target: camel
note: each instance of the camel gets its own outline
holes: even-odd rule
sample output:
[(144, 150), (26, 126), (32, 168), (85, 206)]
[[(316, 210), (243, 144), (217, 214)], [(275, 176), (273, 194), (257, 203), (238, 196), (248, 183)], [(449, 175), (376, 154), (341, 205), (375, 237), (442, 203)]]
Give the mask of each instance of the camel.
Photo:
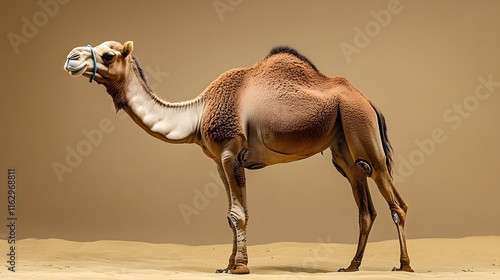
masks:
[(225, 187), (229, 204), (227, 218), (233, 233), (233, 248), (226, 269), (216, 269), (216, 273), (249, 274), (246, 238), (248, 211), (246, 193), (245, 169), (257, 169), (276, 164), (301, 160), (330, 149), (334, 166), (349, 181), (359, 212), (359, 238), (356, 252), (349, 266), (338, 270), (342, 272), (358, 271), (361, 263), (371, 228), (377, 214), (370, 195), (367, 178), (372, 178), (389, 206), (392, 219), (397, 229), (400, 247), (400, 266), (392, 270), (412, 272), (406, 244), (405, 229), (407, 205), (395, 187), (391, 173), (392, 163), (392, 148), (388, 138), (385, 119), (380, 110), (345, 78), (336, 76), (329, 77), (321, 73), (311, 61), (290, 47), (282, 46), (273, 48), (268, 55), (251, 67), (232, 69), (222, 74), (193, 100), (176, 103), (167, 102), (157, 97), (149, 85), (136, 57), (132, 55), (133, 41), (123, 43), (108, 41), (95, 47), (89, 46), (76, 47), (68, 55), (64, 68), (72, 76), (83, 76), (104, 86), (111, 97), (117, 110), (123, 110), (143, 129), (149, 134), (168, 143), (193, 143), (199, 145), (205, 154), (215, 162), (221, 179)]

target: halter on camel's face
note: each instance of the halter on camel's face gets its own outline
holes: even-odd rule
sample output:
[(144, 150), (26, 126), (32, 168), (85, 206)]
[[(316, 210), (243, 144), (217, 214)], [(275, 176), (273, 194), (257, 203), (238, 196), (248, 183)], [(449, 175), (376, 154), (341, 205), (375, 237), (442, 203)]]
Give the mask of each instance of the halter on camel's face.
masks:
[(82, 75), (89, 78), (89, 82), (95, 81), (99, 83), (105, 83), (109, 81), (115, 81), (125, 76), (126, 67), (124, 67), (128, 62), (128, 57), (132, 51), (133, 47), (133, 43), (129, 41), (122, 45), (116, 42), (107, 42), (95, 47), (89, 45), (75, 48), (68, 55), (64, 68), (72, 76), (76, 77)]

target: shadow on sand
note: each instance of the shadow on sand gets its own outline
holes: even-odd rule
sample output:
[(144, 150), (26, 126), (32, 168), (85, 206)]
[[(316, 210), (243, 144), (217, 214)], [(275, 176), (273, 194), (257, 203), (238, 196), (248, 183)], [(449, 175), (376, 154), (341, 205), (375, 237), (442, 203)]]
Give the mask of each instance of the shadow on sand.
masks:
[(257, 266), (253, 265), (255, 266), (250, 267), (252, 275), (253, 274), (272, 274), (276, 273), (277, 274), (285, 272), (292, 273), (306, 273), (311, 274), (324, 273), (328, 273), (337, 272), (337, 269), (331, 268), (333, 269), (326, 269), (309, 267), (297, 266)]

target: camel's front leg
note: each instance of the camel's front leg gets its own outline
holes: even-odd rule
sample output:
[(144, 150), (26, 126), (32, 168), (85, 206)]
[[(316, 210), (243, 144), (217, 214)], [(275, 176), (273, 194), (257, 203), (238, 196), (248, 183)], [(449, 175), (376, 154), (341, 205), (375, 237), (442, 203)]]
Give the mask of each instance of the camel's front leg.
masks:
[(249, 270), (247, 266), (248, 261), (246, 239), (246, 230), (248, 218), (248, 214), (246, 198), (246, 194), (245, 177), (242, 157), (238, 156), (244, 149), (238, 149), (238, 145), (232, 145), (236, 147), (226, 149), (221, 156), (221, 163), (218, 167), (221, 178), (225, 185), (228, 197), (229, 207), (227, 219), (233, 232), (233, 250), (229, 260), (228, 268), (224, 269), (218, 269), (215, 273), (244, 274), (248, 274)]

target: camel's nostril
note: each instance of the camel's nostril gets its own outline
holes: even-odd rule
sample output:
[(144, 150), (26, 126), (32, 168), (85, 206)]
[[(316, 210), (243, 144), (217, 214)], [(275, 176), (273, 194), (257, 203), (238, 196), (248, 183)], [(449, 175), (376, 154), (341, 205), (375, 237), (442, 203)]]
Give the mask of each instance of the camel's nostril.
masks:
[(72, 54), (68, 59), (70, 60), (77, 59), (81, 56), (77, 53)]

